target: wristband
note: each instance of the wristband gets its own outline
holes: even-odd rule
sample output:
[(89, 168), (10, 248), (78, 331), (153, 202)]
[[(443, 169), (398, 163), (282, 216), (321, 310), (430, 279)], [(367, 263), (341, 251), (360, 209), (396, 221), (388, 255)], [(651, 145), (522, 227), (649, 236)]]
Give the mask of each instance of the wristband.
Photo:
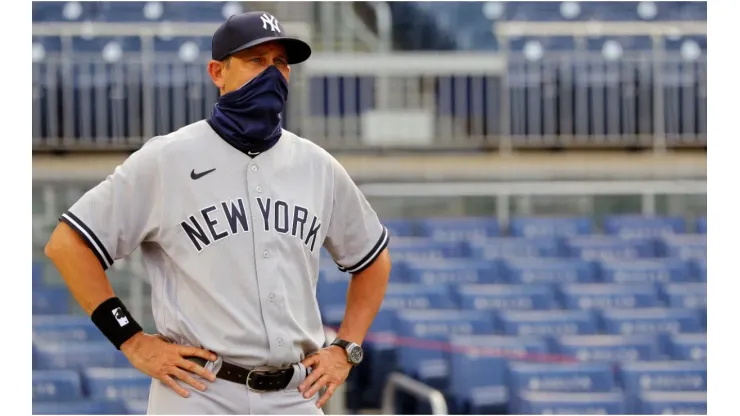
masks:
[(91, 316), (92, 321), (116, 348), (120, 350), (121, 345), (136, 334), (144, 329), (135, 321), (119, 298), (115, 297), (105, 301), (97, 307)]

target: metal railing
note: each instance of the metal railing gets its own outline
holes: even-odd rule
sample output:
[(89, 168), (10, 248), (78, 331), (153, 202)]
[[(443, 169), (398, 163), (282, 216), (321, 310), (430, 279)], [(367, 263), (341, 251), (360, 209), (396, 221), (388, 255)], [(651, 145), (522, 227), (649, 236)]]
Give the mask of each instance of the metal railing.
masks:
[(431, 407), (431, 414), (436, 415), (448, 415), (448, 409), (446, 401), (443, 394), (438, 390), (408, 376), (401, 373), (393, 372), (389, 376), (384, 387), (382, 395), (382, 414), (389, 415), (396, 414), (396, 391), (402, 391), (419, 399), (427, 401)]

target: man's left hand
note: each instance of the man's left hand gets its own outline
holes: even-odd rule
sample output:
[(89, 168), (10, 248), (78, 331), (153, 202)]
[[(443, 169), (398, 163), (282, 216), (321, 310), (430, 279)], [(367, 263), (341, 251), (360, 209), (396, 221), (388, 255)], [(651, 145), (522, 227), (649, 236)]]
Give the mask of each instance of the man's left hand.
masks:
[(321, 349), (316, 353), (304, 359), (302, 362), (306, 368), (312, 368), (312, 372), (299, 387), (299, 391), (303, 393), (304, 398), (312, 398), (322, 387), (327, 386), (326, 391), (315, 404), (319, 409), (327, 402), (334, 392), (347, 378), (353, 365), (348, 360), (345, 350), (337, 346), (331, 346)]

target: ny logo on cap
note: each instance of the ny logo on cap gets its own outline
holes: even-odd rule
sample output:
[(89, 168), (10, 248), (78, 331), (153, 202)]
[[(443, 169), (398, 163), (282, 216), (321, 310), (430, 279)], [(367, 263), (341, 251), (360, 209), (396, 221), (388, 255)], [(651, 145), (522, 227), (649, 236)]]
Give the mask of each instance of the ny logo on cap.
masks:
[(279, 28), (277, 19), (273, 16), (266, 13), (264, 13), (261, 17), (261, 18), (263, 25), (263, 29), (267, 30), (267, 25), (269, 24), (271, 28), (271, 31), (281, 33), (280, 28)]

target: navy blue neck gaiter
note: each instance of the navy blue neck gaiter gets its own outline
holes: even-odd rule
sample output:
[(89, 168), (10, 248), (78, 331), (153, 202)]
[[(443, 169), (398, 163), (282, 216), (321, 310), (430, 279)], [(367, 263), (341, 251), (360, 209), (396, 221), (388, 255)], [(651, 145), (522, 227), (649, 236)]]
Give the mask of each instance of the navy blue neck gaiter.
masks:
[(288, 91), (287, 81), (275, 66), (271, 66), (259, 75), (238, 89), (223, 95), (218, 99), (207, 122), (221, 138), (237, 149), (251, 156), (270, 149), (279, 139), (282, 133), (281, 114), (287, 101)]

